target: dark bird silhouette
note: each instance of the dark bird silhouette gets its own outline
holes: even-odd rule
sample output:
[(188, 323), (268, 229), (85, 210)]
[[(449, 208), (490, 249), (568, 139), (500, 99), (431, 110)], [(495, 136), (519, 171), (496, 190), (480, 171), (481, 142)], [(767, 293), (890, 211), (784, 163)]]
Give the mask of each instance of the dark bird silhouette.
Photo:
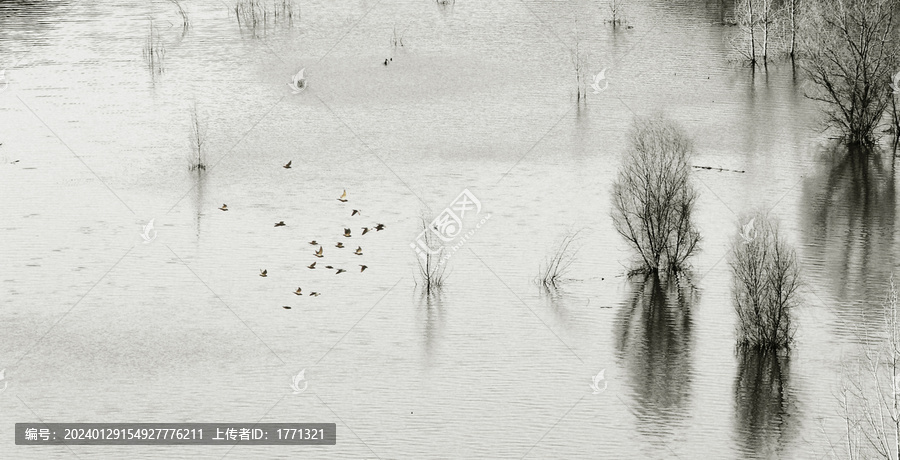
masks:
[(294, 293), (294, 294), (300, 296), (298, 295), (302, 295), (301, 290), (301, 289), (299, 286)]
[(387, 60), (389, 59), (385, 59), (384, 64), (384, 66), (387, 66), (389, 61)]
[(343, 193), (339, 199), (338, 197), (338, 201), (344, 202), (348, 202), (346, 190), (344, 190)]
[(363, 255), (361, 247), (358, 247), (356, 251), (355, 252), (356, 255)]
[(318, 251), (314, 254), (317, 257), (322, 258), (323, 256), (323, 250), (322, 246), (320, 246)]
[(313, 262), (312, 264), (308, 266), (309, 269), (313, 269), (317, 268), (314, 266), (316, 266), (316, 262)]
[(318, 296), (322, 294), (319, 293), (314, 291), (310, 293), (310, 296)]
[(324, 268), (331, 269), (335, 268), (334, 267), (330, 265), (328, 265)]
[(344, 231), (344, 237), (351, 237), (351, 230), (349, 228), (345, 228)]
[(292, 160), (290, 161), (284, 165), (283, 164), (283, 168), (287, 169), (291, 169)]
[(227, 204), (223, 204), (222, 207), (218, 208), (219, 209), (223, 211), (228, 211), (228, 209)]
[(313, 240), (309, 242), (310, 245), (314, 245), (315, 246), (320, 244), (315, 240)]
[(361, 212), (359, 210), (355, 209), (353, 209), (352, 212), (351, 217), (356, 215), (359, 214), (361, 215)]
[(371, 229), (367, 227), (363, 227), (362, 230), (362, 235), (364, 235), (370, 231)]
[(288, 306), (284, 306), (281, 308), (289, 310), (293, 307)]
[(360, 265), (361, 269), (360, 271), (361, 273), (365, 271), (368, 268), (367, 265)]
[(260, 277), (267, 277), (267, 271), (268, 270), (264, 269), (260, 271)]
[(342, 244), (344, 243), (339, 242), (337, 243), (336, 243), (335, 247), (339, 248), (343, 248), (346, 247)]
[(276, 227), (286, 226), (287, 225), (283, 222), (285, 221), (280, 221), (273, 226)]
[(344, 269), (339, 269), (341, 268), (337, 269), (336, 274), (339, 274), (342, 273), (347, 271)]
[(376, 225), (375, 228), (376, 231), (380, 231), (384, 229), (385, 227), (384, 225), (379, 223), (379, 224)]

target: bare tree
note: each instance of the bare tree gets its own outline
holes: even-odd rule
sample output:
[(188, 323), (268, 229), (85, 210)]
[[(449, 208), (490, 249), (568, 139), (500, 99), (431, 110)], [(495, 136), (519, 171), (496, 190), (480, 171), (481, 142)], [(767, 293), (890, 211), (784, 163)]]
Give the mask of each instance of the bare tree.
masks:
[(625, 22), (625, 14), (626, 0), (609, 0), (608, 7), (610, 12), (611, 18), (609, 22), (613, 25), (614, 28), (621, 24)]
[(741, 347), (763, 350), (778, 350), (789, 347), (794, 332), (793, 311), (796, 304), (796, 293), (800, 285), (799, 265), (795, 251), (779, 234), (777, 223), (761, 212), (756, 212), (733, 241), (730, 264), (733, 276), (733, 303), (738, 318), (737, 327), (737, 343)]
[(445, 279), (446, 261), (444, 257), (446, 250), (442, 242), (432, 231), (431, 225), (423, 213), (421, 219), (421, 230), (420, 237), (425, 246), (422, 251), (417, 251), (417, 255), (418, 271), (425, 293), (431, 294), (438, 291), (443, 287)]
[(736, 0), (735, 11), (735, 22), (741, 32), (736, 38), (732, 45), (751, 66), (755, 66), (757, 62), (756, 41), (755, 33), (757, 20), (754, 9), (754, 0)]
[(891, 99), (889, 89), (890, 75), (900, 61), (900, 49), (898, 41), (896, 0), (821, 0), (812, 8), (808, 30), (808, 44), (804, 45), (805, 50), (803, 64), (815, 88), (808, 97), (825, 104), (828, 125), (840, 130), (847, 143), (868, 148), (877, 141), (877, 128)]
[(577, 237), (580, 231), (566, 233), (561, 242), (554, 252), (544, 265), (540, 267), (540, 272), (538, 279), (541, 285), (546, 288), (556, 287), (565, 280), (565, 276), (569, 268), (574, 261), (574, 257), (577, 252), (577, 249), (572, 249), (571, 245)]
[(789, 7), (790, 38), (790, 42), (789, 55), (792, 62), (795, 60), (796, 54), (796, 43), (797, 21), (797, 0), (790, 0)]
[(700, 236), (692, 220), (692, 212), (698, 195), (690, 181), (690, 168), (689, 159), (693, 151), (692, 143), (680, 127), (669, 119), (659, 116), (636, 119), (631, 132), (631, 144), (613, 187), (613, 204), (612, 217), (615, 228), (638, 253), (641, 267), (635, 272), (676, 272), (683, 269), (687, 259), (698, 247)]
[(581, 48), (581, 38), (578, 32), (577, 19), (574, 20), (574, 30), (575, 46), (572, 52), (572, 58), (576, 80), (576, 103), (586, 98), (586, 71), (587, 73), (586, 66), (587, 56)]
[(189, 159), (190, 170), (195, 171), (206, 170), (206, 152), (205, 145), (206, 129), (205, 124), (201, 118), (195, 101), (191, 109), (191, 115), (190, 134), (189, 139), (192, 153)]

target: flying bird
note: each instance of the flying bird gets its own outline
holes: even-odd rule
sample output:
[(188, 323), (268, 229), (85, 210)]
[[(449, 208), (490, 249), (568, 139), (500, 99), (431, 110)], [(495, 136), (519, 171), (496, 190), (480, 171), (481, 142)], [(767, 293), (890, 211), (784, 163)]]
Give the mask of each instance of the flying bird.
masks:
[(343, 193), (339, 199), (338, 197), (338, 201), (344, 202), (348, 202), (346, 190), (343, 190)]
[(288, 306), (284, 306), (281, 308), (289, 310), (293, 307)]
[(341, 268), (337, 269), (336, 274), (339, 274), (342, 273), (347, 271), (344, 269), (339, 269)]
[(354, 254), (359, 255), (363, 255), (361, 247), (358, 247)]
[(318, 251), (316, 251), (314, 255), (317, 257), (322, 258), (323, 256), (323, 250), (322, 246), (320, 246)]
[(319, 293), (314, 291), (310, 293), (310, 296), (318, 296), (322, 294)]
[(285, 221), (280, 221), (273, 226), (276, 227), (286, 226), (287, 225), (283, 222)]
[(292, 160), (290, 161), (284, 165), (283, 164), (283, 168), (287, 169), (291, 169)]
[(298, 295), (302, 295), (301, 290), (301, 289), (299, 286), (294, 293), (294, 294), (300, 296)]
[(260, 277), (267, 277), (267, 271), (268, 270), (264, 269), (260, 271)]
[(293, 94), (297, 94), (303, 91), (307, 87), (307, 83), (306, 78), (304, 74), (306, 68), (302, 68), (298, 73), (293, 76), (292, 81), (293, 82), (287, 85), (293, 90)]
[(345, 228), (344, 231), (344, 237), (351, 237), (351, 230), (349, 228)]
[(371, 229), (367, 227), (363, 227), (362, 230), (363, 230), (362, 235), (364, 235), (371, 230)]
[(361, 212), (359, 210), (355, 209), (353, 209), (352, 212), (351, 217), (356, 215), (359, 214), (361, 215)]
[(333, 269), (334, 267), (330, 265), (325, 266), (326, 269)]
[(310, 269), (315, 269), (316, 263), (317, 262), (314, 262), (307, 267)]
[(335, 247), (340, 248), (344, 248), (344, 247), (343, 243), (339, 242), (337, 243), (336, 243)]
[(379, 224), (376, 225), (375, 228), (376, 231), (380, 231), (384, 229), (385, 227), (384, 225), (379, 223)]
[(315, 240), (313, 240), (309, 242), (310, 245), (314, 245), (315, 246), (320, 244)]
[(360, 271), (361, 273), (365, 271), (368, 267), (365, 265), (360, 265), (361, 269)]
[(222, 207), (218, 208), (219, 209), (223, 211), (228, 211), (228, 209), (227, 204), (223, 204)]
[(591, 85), (592, 89), (594, 90), (594, 94), (598, 94), (608, 88), (608, 81), (604, 82), (605, 84), (601, 89), (600, 82), (606, 80), (605, 73), (607, 69), (606, 67), (598, 73), (594, 75), (594, 79)]

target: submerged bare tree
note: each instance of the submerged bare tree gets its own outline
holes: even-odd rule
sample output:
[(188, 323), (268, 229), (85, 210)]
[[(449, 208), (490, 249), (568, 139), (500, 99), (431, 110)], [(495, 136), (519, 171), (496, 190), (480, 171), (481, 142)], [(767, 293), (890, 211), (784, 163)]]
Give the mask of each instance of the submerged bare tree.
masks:
[(446, 260), (444, 257), (446, 250), (441, 240), (436, 236), (430, 223), (423, 214), (421, 218), (421, 232), (419, 238), (426, 248), (421, 248), (417, 253), (418, 273), (425, 293), (430, 294), (440, 290), (444, 285), (446, 269)]
[(861, 458), (900, 459), (900, 303), (897, 290), (892, 275), (887, 297), (883, 303), (885, 337), (875, 342), (866, 337), (863, 358), (857, 361), (854, 369), (844, 366), (839, 399), (845, 424), (844, 443), (840, 452), (832, 445), (832, 455), (836, 457), (855, 459)]
[(149, 23), (149, 31), (143, 49), (143, 56), (152, 75), (162, 74), (163, 70), (163, 65), (165, 54), (165, 44), (160, 38), (159, 31), (153, 24), (152, 18)]
[(554, 288), (565, 281), (565, 276), (569, 268), (574, 261), (574, 257), (577, 252), (572, 246), (580, 231), (566, 233), (556, 250), (549, 258), (545, 264), (541, 266), (538, 278), (539, 283), (546, 288)]
[(737, 342), (740, 347), (762, 350), (779, 350), (789, 347), (794, 333), (793, 310), (797, 303), (797, 291), (800, 285), (799, 265), (795, 251), (779, 234), (778, 225), (762, 212), (755, 212), (733, 241), (730, 262), (733, 278), (733, 300), (738, 319), (737, 326)]
[(191, 151), (191, 155), (188, 157), (190, 170), (195, 171), (206, 170), (207, 165), (206, 160), (206, 150), (205, 145), (206, 127), (199, 114), (196, 102), (193, 103), (191, 110), (190, 136), (189, 136)]
[(618, 26), (625, 22), (625, 14), (626, 0), (609, 0), (608, 6), (610, 13), (611, 18), (609, 21), (613, 26), (614, 28)]
[(891, 74), (900, 64), (900, 39), (898, 35), (897, 18), (898, 10), (896, 0), (819, 0), (812, 8), (807, 29), (808, 40), (802, 62), (815, 88), (807, 97), (825, 103), (828, 126), (839, 129), (848, 144), (869, 147), (877, 141), (877, 128), (892, 97), (890, 90)]
[(693, 151), (692, 143), (680, 127), (672, 121), (659, 115), (646, 118), (637, 118), (631, 131), (631, 144), (613, 187), (613, 204), (612, 217), (615, 228), (638, 253), (641, 266), (635, 272), (676, 272), (683, 269), (687, 260), (698, 247), (700, 236), (691, 218), (698, 195), (690, 180), (690, 166), (689, 159)]
[(576, 80), (576, 102), (586, 99), (587, 72), (586, 68), (586, 64), (588, 57), (581, 47), (581, 38), (578, 31), (577, 18), (574, 22), (574, 28), (575, 46), (572, 52), (572, 58)]

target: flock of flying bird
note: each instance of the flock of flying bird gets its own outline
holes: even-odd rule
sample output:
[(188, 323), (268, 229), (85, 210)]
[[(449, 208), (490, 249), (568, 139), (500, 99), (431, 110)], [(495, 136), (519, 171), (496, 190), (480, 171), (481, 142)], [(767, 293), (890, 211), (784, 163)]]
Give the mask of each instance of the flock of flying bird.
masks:
[[(372, 227), (362, 227), (362, 236), (371, 231), (380, 231), (385, 229), (384, 224), (378, 223)], [(324, 258), (324, 250), (322, 245), (315, 240), (313, 240), (308, 243), (314, 246), (319, 246), (318, 250), (314, 252), (314, 256), (318, 258)], [(331, 265), (327, 265), (323, 268), (335, 270), (335, 274), (340, 274), (348, 271), (342, 268), (336, 268)], [(349, 201), (346, 190), (344, 190), (338, 201), (345, 203)], [(352, 237), (350, 228), (344, 228), (343, 237), (350, 238)], [(351, 217), (361, 215), (360, 209), (352, 209)], [(363, 252), (360, 245), (352, 254), (362, 256)], [(259, 277), (268, 277), (267, 269), (261, 269)], [(287, 226), (283, 220), (275, 223), (274, 227), (282, 227)], [(306, 267), (309, 269), (316, 269), (317, 261), (314, 261)], [(298, 287), (293, 293), (298, 296), (303, 295), (301, 287)], [(346, 248), (342, 242), (338, 241), (334, 247), (341, 249)], [(369, 266), (360, 263), (360, 273), (364, 272)], [(229, 209), (226, 203), (217, 209), (224, 211), (228, 211)], [(281, 167), (285, 169), (291, 169), (291, 165), (292, 161), (290, 161)], [(318, 296), (322, 294), (313, 290), (309, 295), (312, 296)], [(284, 309), (291, 309), (291, 306), (283, 306)]]

